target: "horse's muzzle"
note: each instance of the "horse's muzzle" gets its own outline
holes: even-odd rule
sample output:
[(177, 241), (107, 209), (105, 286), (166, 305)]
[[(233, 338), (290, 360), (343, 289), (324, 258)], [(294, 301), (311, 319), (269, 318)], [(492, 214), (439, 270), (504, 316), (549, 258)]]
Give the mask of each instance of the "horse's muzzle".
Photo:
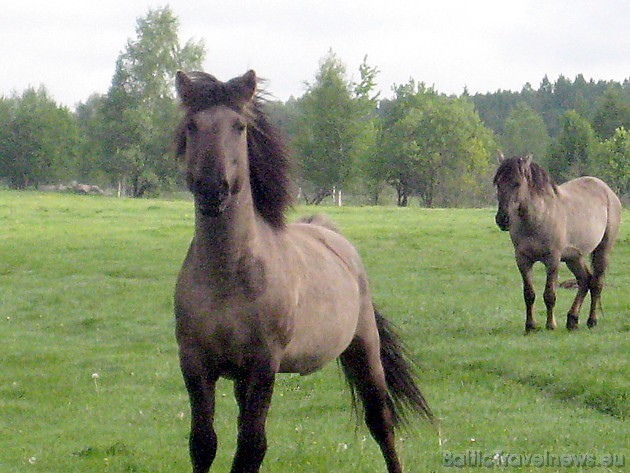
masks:
[(194, 185), (190, 187), (193, 194), (195, 202), (195, 205), (201, 214), (207, 217), (217, 217), (225, 211), (227, 207), (230, 194), (229, 187), (226, 182), (221, 185), (209, 187), (204, 185)]
[(497, 225), (501, 231), (508, 231), (510, 226), (509, 217), (507, 214), (503, 213), (497, 213), (495, 217), (495, 220)]

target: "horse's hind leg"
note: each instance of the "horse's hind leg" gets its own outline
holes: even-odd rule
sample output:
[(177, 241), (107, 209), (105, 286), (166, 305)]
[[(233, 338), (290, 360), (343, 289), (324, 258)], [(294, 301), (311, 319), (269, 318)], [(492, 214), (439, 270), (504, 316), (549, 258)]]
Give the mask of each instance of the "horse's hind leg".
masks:
[(592, 278), (590, 272), (583, 259), (580, 258), (576, 260), (571, 260), (566, 262), (567, 266), (576, 277), (578, 288), (576, 296), (568, 313), (566, 326), (568, 330), (577, 330), (579, 313), (585, 297), (588, 292)]
[(217, 447), (217, 437), (213, 428), (215, 401), (215, 387), (217, 378), (208, 372), (199, 356), (180, 354), (180, 363), (182, 372), (189, 395), (191, 410), (191, 428), (189, 442), (190, 455), (194, 473), (207, 473), (215, 458)]
[(394, 423), (393, 414), (390, 405), (385, 376), (380, 357), (380, 346), (377, 338), (370, 343), (360, 339), (356, 339), (352, 343), (340, 357), (342, 367), (351, 387), (355, 388), (364, 407), (366, 423), (372, 436), (378, 444), (386, 462), (389, 473), (402, 473), (402, 468), (395, 449)]
[(590, 279), (590, 284), (591, 302), (589, 316), (587, 321), (587, 325), (590, 329), (597, 325), (597, 316), (596, 311), (597, 305), (600, 301), (602, 291), (604, 283), (604, 277), (605, 271), (608, 265), (608, 253), (611, 249), (605, 244), (600, 244), (592, 254), (592, 269), (593, 273)]
[(236, 380), (234, 390), (239, 408), (237, 450), (233, 461), (231, 473), (258, 473), (267, 449), (267, 443), (265, 429), (266, 420), (271, 401), (275, 379), (275, 371), (270, 363), (255, 360), (249, 368), (245, 376)]

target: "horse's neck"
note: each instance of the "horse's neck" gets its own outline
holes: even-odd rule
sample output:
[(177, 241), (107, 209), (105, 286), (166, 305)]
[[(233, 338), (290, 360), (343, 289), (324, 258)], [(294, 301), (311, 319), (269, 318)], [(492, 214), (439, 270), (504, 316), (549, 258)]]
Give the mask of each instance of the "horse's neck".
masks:
[(260, 224), (249, 198), (228, 209), (218, 217), (205, 217), (196, 210), (195, 225), (195, 233), (192, 248), (192, 263), (199, 273), (205, 277), (223, 279), (235, 273), (241, 273), (243, 269), (243, 263), (254, 253), (259, 241)]
[(529, 198), (521, 200), (517, 208), (518, 216), (523, 225), (533, 229), (538, 228), (545, 225), (548, 220), (555, 212), (555, 207), (556, 203), (551, 195), (544, 194), (544, 195), (529, 196)]

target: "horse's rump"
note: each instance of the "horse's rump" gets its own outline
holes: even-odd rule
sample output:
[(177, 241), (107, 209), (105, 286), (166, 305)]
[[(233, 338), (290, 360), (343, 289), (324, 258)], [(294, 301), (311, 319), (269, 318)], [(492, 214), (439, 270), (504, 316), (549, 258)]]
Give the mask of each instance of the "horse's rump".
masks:
[(558, 187), (558, 193), (565, 211), (566, 221), (567, 244), (573, 247), (582, 254), (590, 254), (611, 231), (616, 235), (620, 220), (620, 204), (618, 198), (605, 182), (595, 177), (585, 176), (564, 183)]

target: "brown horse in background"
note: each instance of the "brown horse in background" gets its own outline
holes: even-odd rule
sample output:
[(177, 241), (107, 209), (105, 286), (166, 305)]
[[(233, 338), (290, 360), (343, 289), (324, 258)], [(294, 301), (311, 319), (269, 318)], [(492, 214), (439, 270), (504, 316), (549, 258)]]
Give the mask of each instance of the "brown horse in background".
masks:
[(254, 71), (224, 83), (204, 72), (178, 73), (176, 84), (185, 114), (178, 131), (178, 155), (184, 158), (186, 183), (195, 200), (195, 233), (178, 278), (175, 295), (176, 330), (181, 368), (190, 398), (191, 416), (190, 452), (194, 473), (208, 472), (217, 451), (217, 438), (214, 429), (215, 384), (220, 376), (233, 380), (239, 410), (237, 447), (231, 473), (258, 472), (267, 448), (265, 425), (277, 373), (312, 373), (338, 357), (354, 398), (356, 394), (365, 409), (365, 420), (384, 457), (389, 473), (403, 472), (395, 448), (394, 427), (405, 418), (405, 410), (432, 419), (431, 410), (413, 379), (413, 370), (390, 323), (374, 310), (365, 271), (355, 248), (324, 218), (287, 224), (283, 215), (290, 202), (287, 154), (256, 93), (257, 83)]
[[(608, 264), (608, 259), (620, 227), (621, 205), (619, 198), (603, 181), (594, 177), (581, 177), (557, 186), (547, 172), (529, 158), (514, 157), (501, 160), (493, 181), (497, 189), (498, 207), (496, 222), (501, 230), (509, 231), (515, 250), (516, 262), (523, 280), (524, 296), (526, 307), (526, 333), (536, 328), (533, 311), (535, 293), (532, 282), (532, 265), (539, 261), (545, 265), (547, 272), (545, 290), (543, 296), (547, 311), (546, 329), (554, 330), (556, 326), (553, 311), (555, 306), (558, 269), (561, 261), (565, 262), (576, 278), (578, 287), (577, 294), (568, 313), (566, 327), (570, 330), (577, 329), (579, 312), (587, 292), (591, 292), (591, 304), (587, 325), (590, 329), (597, 324), (596, 307), (601, 295), (604, 274)], [(586, 266), (585, 257), (591, 256), (591, 270)]]

